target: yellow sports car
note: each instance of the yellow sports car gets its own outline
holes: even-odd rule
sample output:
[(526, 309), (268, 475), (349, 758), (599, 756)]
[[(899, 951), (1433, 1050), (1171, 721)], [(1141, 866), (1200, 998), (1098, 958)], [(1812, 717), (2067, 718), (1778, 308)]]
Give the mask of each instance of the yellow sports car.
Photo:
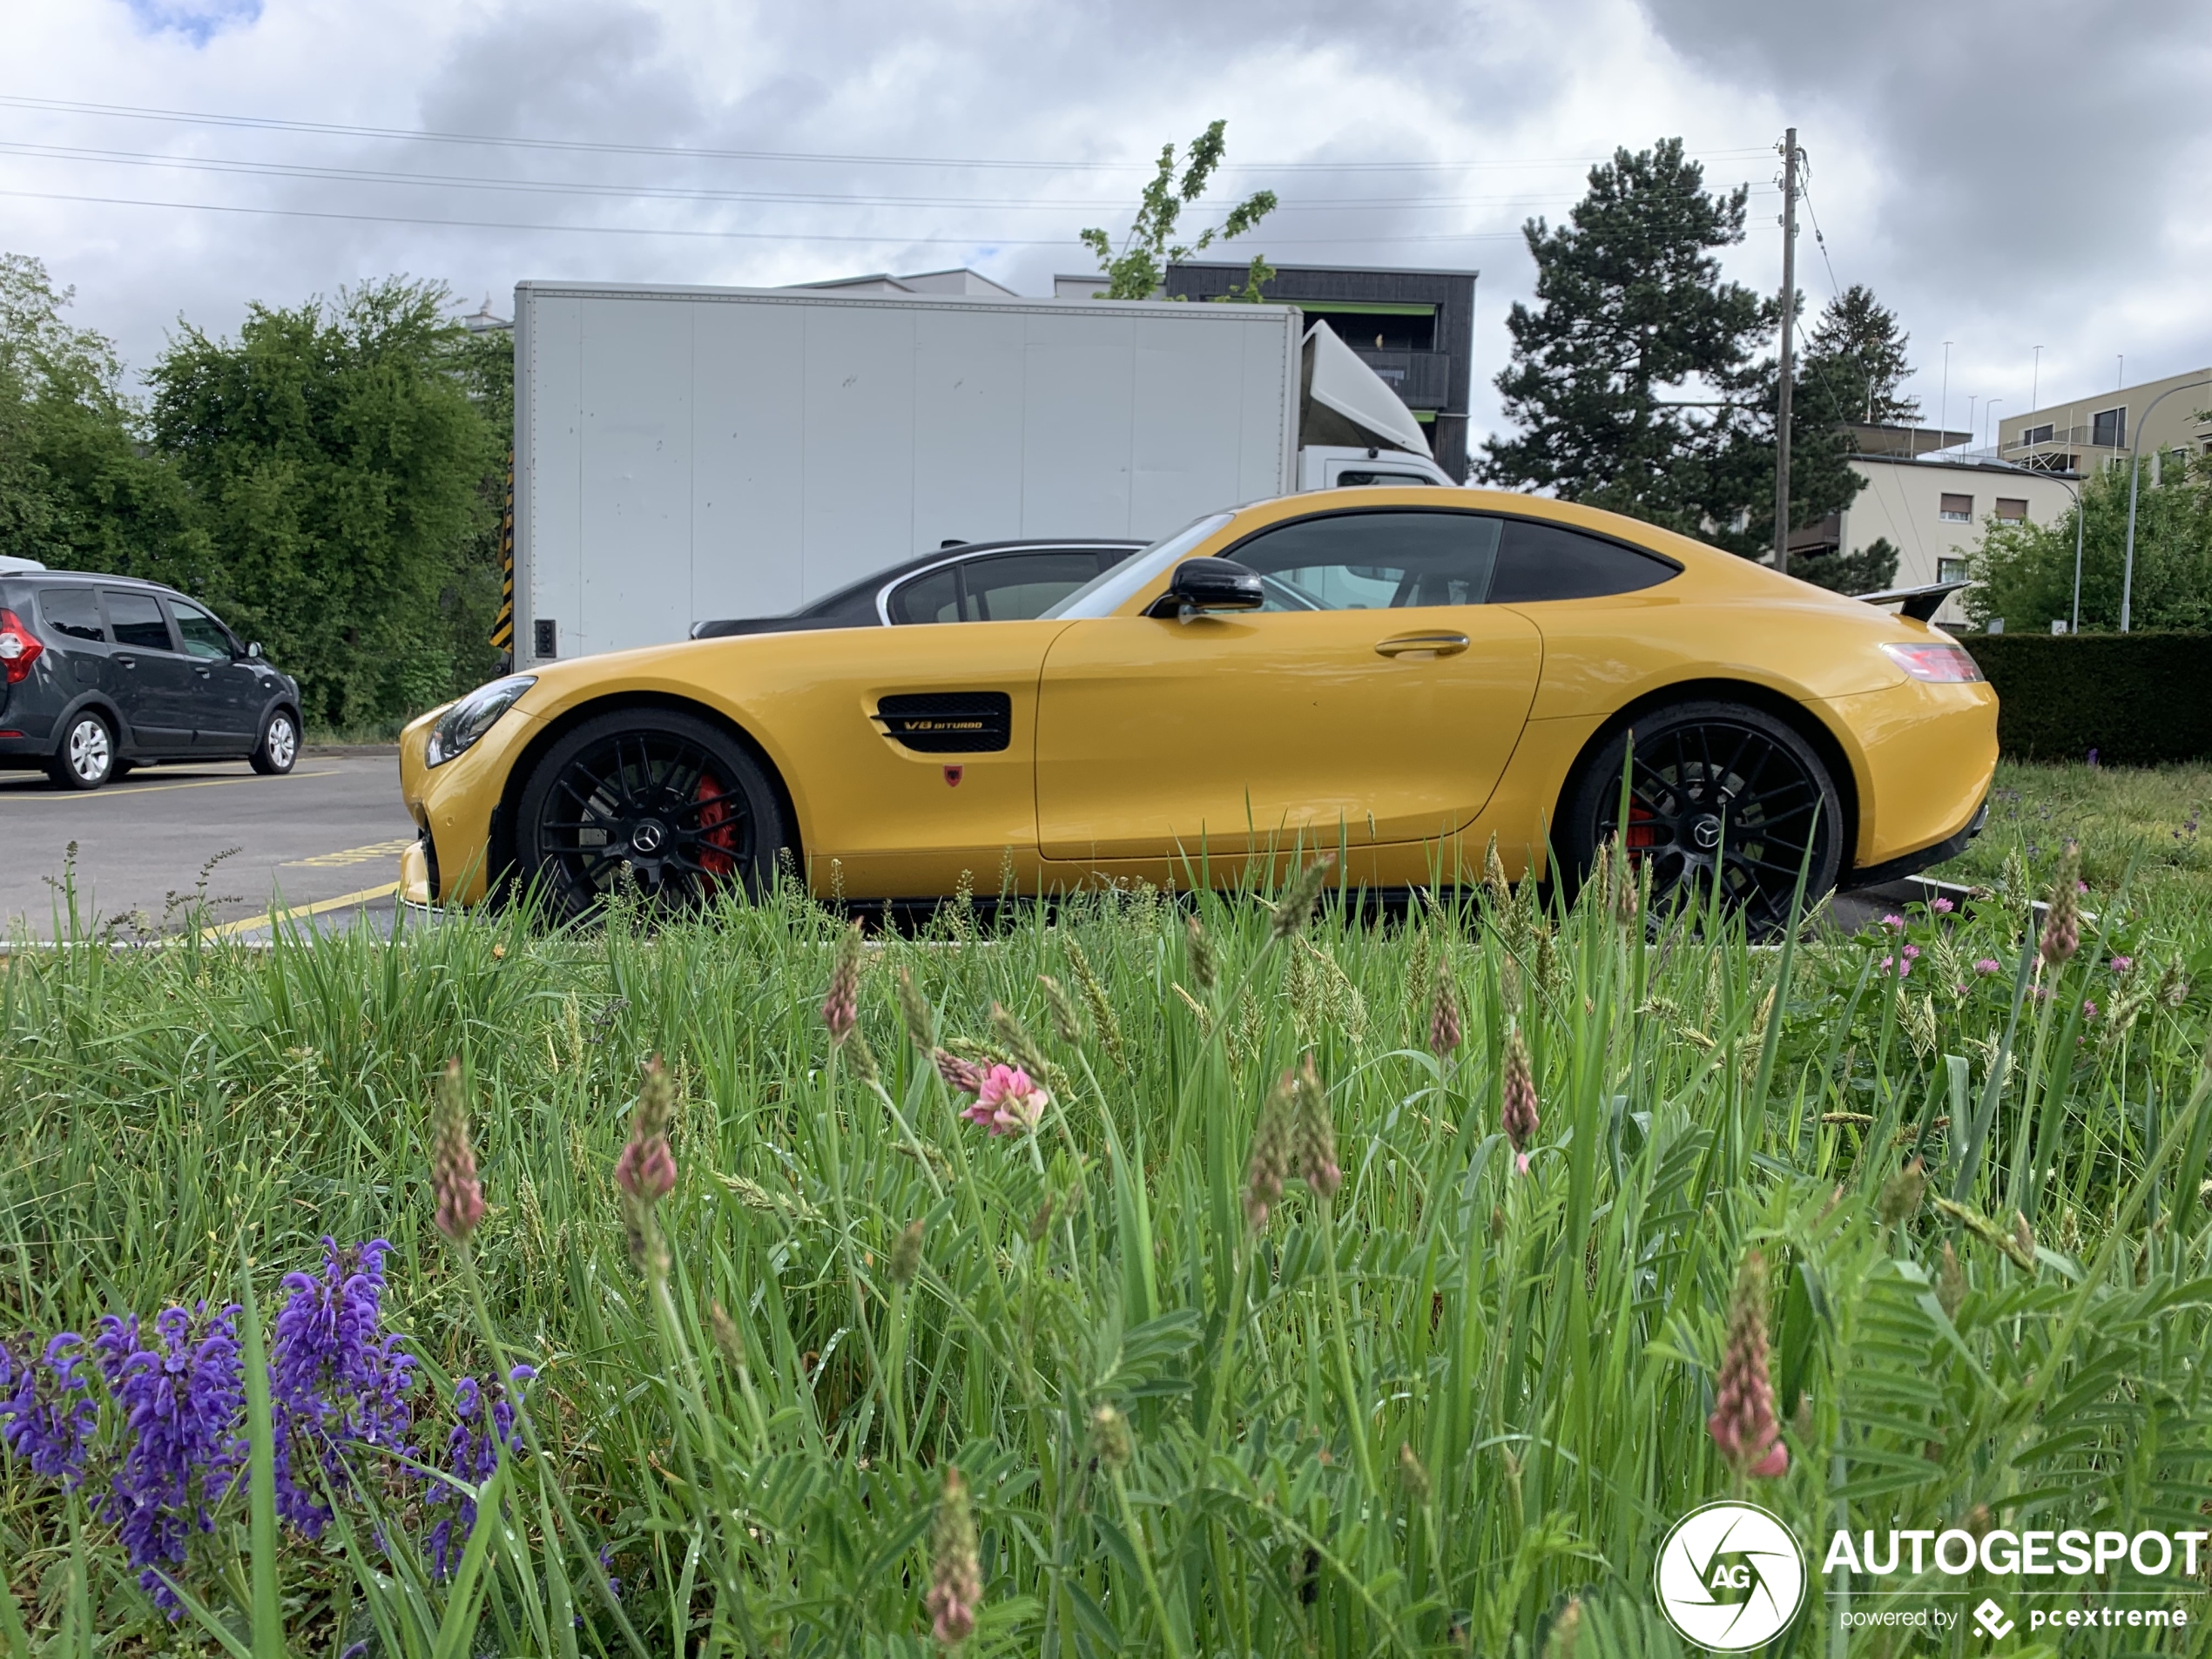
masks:
[(1812, 893), (1905, 873), (1951, 854), (1977, 829), (1996, 760), (1996, 698), (1966, 651), (1926, 623), (1830, 593), (1637, 521), (1551, 500), (1475, 490), (1372, 488), (1297, 495), (1208, 516), (1108, 570), (1032, 620), (943, 623), (711, 638), (545, 664), (485, 686), (407, 728), (401, 787), (421, 837), (405, 861), (408, 899), (459, 903), (531, 885), (560, 913), (586, 914), (621, 881), (679, 905), (734, 882), (758, 887), (787, 856), (817, 893), (859, 900), (949, 895), (961, 881), (1038, 894), (1123, 877), (1175, 886), (1238, 881), (1252, 861), (1332, 851), (1345, 885), (1388, 889), (1476, 876), (1493, 836), (1513, 876), (1557, 855), (1571, 879), (1618, 822), (1623, 768), (1630, 777), (1627, 844), (1662, 893), (1717, 886), (1756, 927), (1778, 919), (1804, 867)]

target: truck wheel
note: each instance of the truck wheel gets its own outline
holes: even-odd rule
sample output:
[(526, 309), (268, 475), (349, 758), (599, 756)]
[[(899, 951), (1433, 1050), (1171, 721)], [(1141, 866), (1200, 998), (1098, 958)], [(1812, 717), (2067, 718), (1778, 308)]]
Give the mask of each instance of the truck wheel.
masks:
[(299, 734), (295, 718), (289, 710), (279, 708), (269, 715), (258, 744), (248, 759), (254, 772), (266, 775), (281, 775), (290, 772), (295, 765), (299, 749)]
[(1709, 902), (1716, 885), (1723, 906), (1740, 912), (1755, 935), (1785, 927), (1801, 867), (1808, 907), (1825, 896), (1836, 884), (1841, 856), (1841, 801), (1830, 772), (1812, 746), (1788, 725), (1759, 709), (1728, 702), (1700, 700), (1653, 710), (1613, 734), (1570, 782), (1562, 806), (1560, 849), (1575, 885), (1591, 869), (1599, 845), (1615, 835), (1620, 821), (1623, 766), (1634, 739), (1625, 840), (1630, 864), (1649, 873), (1653, 914)]
[(111, 780), (117, 763), (115, 735), (105, 718), (89, 709), (71, 718), (58, 746), (47, 768), (51, 779), (59, 787), (87, 791), (97, 789)]
[(761, 894), (773, 882), (776, 856), (792, 842), (778, 794), (763, 767), (740, 744), (704, 719), (675, 711), (621, 710), (588, 720), (556, 741), (532, 770), (517, 804), (515, 870), (523, 890), (536, 889), (558, 921), (587, 917), (624, 887), (637, 891), (658, 912), (695, 910), (723, 894)]

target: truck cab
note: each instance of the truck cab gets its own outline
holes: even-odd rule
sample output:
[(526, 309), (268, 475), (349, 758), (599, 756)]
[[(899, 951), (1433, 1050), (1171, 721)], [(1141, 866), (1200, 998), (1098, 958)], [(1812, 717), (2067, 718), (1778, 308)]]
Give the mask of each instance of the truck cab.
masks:
[(1346, 445), (1315, 445), (1302, 448), (1298, 453), (1298, 492), (1359, 486), (1406, 487), (1428, 485), (1449, 487), (1459, 486), (1430, 456), (1393, 448)]

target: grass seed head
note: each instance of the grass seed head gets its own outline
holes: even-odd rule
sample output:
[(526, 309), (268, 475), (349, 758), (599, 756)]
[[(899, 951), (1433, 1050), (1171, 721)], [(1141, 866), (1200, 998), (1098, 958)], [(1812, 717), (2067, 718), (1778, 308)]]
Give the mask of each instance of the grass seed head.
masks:
[(856, 919), (841, 936), (830, 982), (821, 1010), (822, 1018), (834, 1044), (842, 1042), (857, 1024), (859, 977), (862, 952), (861, 925)]
[(989, 1016), (993, 1034), (1018, 1068), (1033, 1078), (1043, 1079), (1050, 1069), (1035, 1038), (1017, 1017), (1001, 1005), (994, 1001)]
[(2038, 951), (2044, 963), (2055, 969), (2074, 955), (2080, 945), (2079, 877), (2080, 856), (2077, 844), (2069, 843), (2059, 867)]
[(1309, 924), (1327, 878), (1336, 861), (1333, 853), (1311, 862), (1298, 872), (1275, 907), (1270, 936), (1278, 943), (1301, 934)]
[(1436, 958), (1434, 984), (1428, 1040), (1431, 1053), (1441, 1060), (1457, 1049), (1463, 1037), (1461, 1014), (1452, 972), (1448, 952), (1440, 952)]
[(710, 1305), (710, 1328), (716, 1348), (721, 1352), (727, 1363), (734, 1368), (743, 1367), (746, 1362), (743, 1339), (734, 1321), (719, 1301), (716, 1300)]
[(1057, 1040), (1070, 1049), (1081, 1048), (1084, 1035), (1081, 1017), (1071, 997), (1058, 980), (1049, 975), (1040, 975), (1038, 981), (1045, 993), (1050, 1021)]
[(897, 998), (904, 1025), (910, 1040), (920, 1053), (930, 1054), (935, 1042), (935, 1023), (934, 1013), (927, 1001), (914, 983), (910, 970), (902, 964), (896, 971)]
[(1728, 1345), (1719, 1376), (1716, 1409), (1709, 1420), (1709, 1430), (1725, 1460), (1741, 1475), (1773, 1479), (1786, 1472), (1789, 1454), (1777, 1423), (1768, 1357), (1767, 1278), (1763, 1256), (1756, 1249), (1745, 1256), (1730, 1313)]
[(1569, 1600), (1552, 1623), (1544, 1650), (1544, 1659), (1572, 1659), (1576, 1650), (1582, 1621), (1582, 1606), (1578, 1597)]
[(1877, 1211), (1884, 1225), (1892, 1227), (1909, 1221), (1918, 1215), (1925, 1201), (1927, 1184), (1923, 1161), (1916, 1156), (1889, 1177), (1878, 1198)]
[(1217, 981), (1217, 968), (1211, 942), (1199, 918), (1194, 914), (1188, 918), (1186, 927), (1186, 955), (1193, 982), (1203, 991), (1211, 991)]
[(1401, 1441), (1399, 1455), (1399, 1475), (1408, 1496), (1416, 1507), (1426, 1508), (1433, 1494), (1432, 1483), (1426, 1469), (1408, 1442)]
[(1319, 1077), (1311, 1052), (1304, 1057), (1296, 1081), (1297, 1110), (1295, 1143), (1298, 1169), (1308, 1187), (1324, 1198), (1332, 1198), (1341, 1184), (1342, 1172), (1337, 1162), (1333, 1128), (1326, 1090)]
[(1494, 918), (1503, 916), (1510, 907), (1513, 895), (1497, 846), (1496, 836), (1492, 834), (1486, 848), (1484, 872), (1484, 886), (1488, 897)]
[(1128, 1466), (1133, 1454), (1133, 1441), (1126, 1418), (1109, 1402), (1102, 1402), (1091, 1413), (1089, 1427), (1091, 1453), (1100, 1467), (1116, 1473)]
[(453, 1243), (465, 1243), (482, 1220), (485, 1205), (469, 1135), (466, 1096), (460, 1061), (451, 1059), (435, 1084), (432, 1130), (432, 1173), (435, 1200), (435, 1220), (440, 1231)]
[(1937, 1283), (1938, 1298), (1947, 1318), (1954, 1318), (1966, 1296), (1968, 1288), (1962, 1268), (1952, 1243), (1946, 1239), (1940, 1253)]
[(1263, 1105), (1256, 1127), (1249, 1159), (1245, 1204), (1248, 1221), (1255, 1231), (1264, 1227), (1272, 1207), (1281, 1200), (1283, 1184), (1291, 1170), (1298, 1083), (1295, 1073), (1286, 1070)]
[(931, 1530), (932, 1582), (924, 1602), (936, 1642), (949, 1648), (960, 1644), (974, 1632), (981, 1595), (977, 1536), (967, 1486), (955, 1466), (948, 1464)]
[(614, 1177), (617, 1185), (631, 1197), (650, 1206), (665, 1197), (675, 1185), (676, 1171), (666, 1131), (671, 1115), (673, 1090), (665, 1068), (658, 1055), (648, 1062), (633, 1118), (631, 1137), (617, 1159)]
[(933, 1059), (937, 1070), (948, 1087), (956, 1093), (980, 1095), (984, 1083), (984, 1072), (977, 1064), (941, 1048), (933, 1051)]
[(894, 1283), (902, 1287), (911, 1285), (918, 1275), (922, 1258), (925, 1231), (923, 1220), (917, 1218), (909, 1223), (894, 1243), (888, 1256), (887, 1271)]
[(1509, 1025), (1501, 1081), (1501, 1125), (1516, 1155), (1519, 1170), (1525, 1174), (1529, 1167), (1526, 1150), (1541, 1127), (1541, 1115), (1529, 1053), (1517, 1022)]

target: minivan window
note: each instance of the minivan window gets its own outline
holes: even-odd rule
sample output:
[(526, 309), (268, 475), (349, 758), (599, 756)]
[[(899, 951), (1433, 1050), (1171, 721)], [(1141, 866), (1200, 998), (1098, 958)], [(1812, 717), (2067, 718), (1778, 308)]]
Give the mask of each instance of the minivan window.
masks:
[(167, 621), (154, 597), (141, 591), (103, 590), (116, 645), (165, 651), (173, 650)]
[(181, 600), (171, 600), (171, 607), (187, 654), (202, 659), (229, 662), (234, 650), (230, 636), (219, 622), (198, 605)]
[(40, 590), (40, 607), (46, 625), (55, 632), (71, 638), (97, 643), (105, 642), (106, 636), (96, 595), (89, 587)]

